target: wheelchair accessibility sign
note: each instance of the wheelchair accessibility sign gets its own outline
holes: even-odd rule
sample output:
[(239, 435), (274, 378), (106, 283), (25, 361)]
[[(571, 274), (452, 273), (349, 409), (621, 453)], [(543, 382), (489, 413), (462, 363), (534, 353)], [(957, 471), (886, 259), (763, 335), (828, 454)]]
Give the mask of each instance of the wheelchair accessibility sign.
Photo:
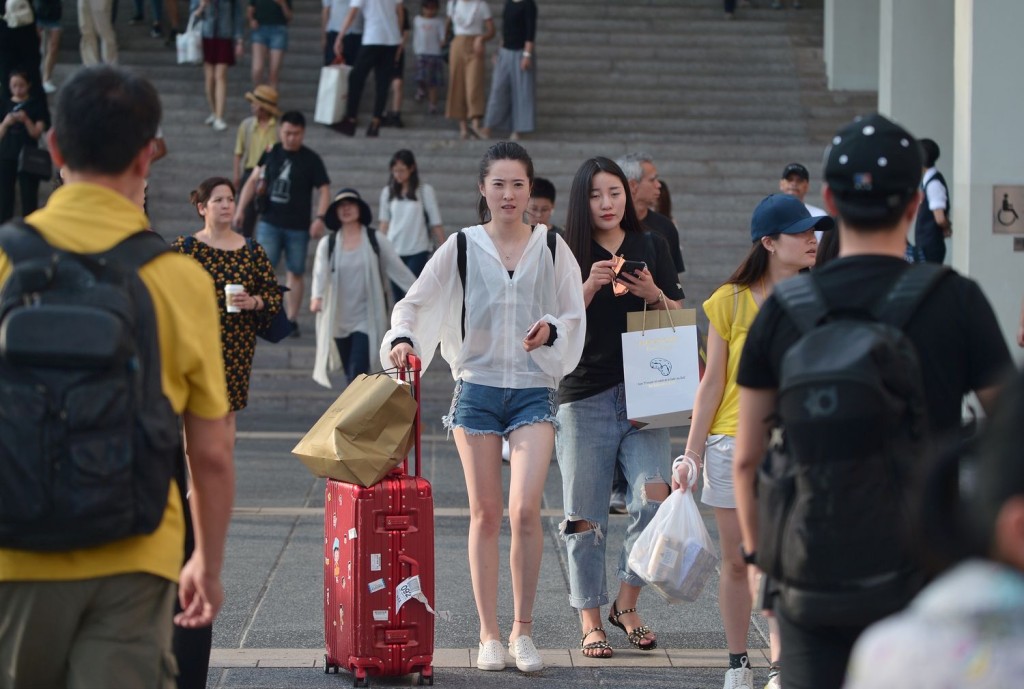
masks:
[(993, 187), (993, 204), (992, 213), (994, 234), (1019, 234), (1024, 235), (1024, 195), (1024, 186), (1016, 185), (998, 185)]

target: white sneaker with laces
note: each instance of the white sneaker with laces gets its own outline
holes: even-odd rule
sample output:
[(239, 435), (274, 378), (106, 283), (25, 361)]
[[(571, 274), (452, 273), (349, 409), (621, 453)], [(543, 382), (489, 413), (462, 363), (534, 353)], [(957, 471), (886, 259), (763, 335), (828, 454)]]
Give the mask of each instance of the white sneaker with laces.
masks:
[(523, 672), (536, 672), (544, 669), (544, 663), (530, 636), (522, 635), (509, 643), (509, 653), (516, 661), (517, 668)]
[(478, 652), (477, 665), (478, 669), (486, 671), (503, 671), (506, 667), (504, 649), (500, 641), (492, 639), (484, 643), (480, 643)]
[(208, 126), (213, 125), (216, 120), (218, 119), (215, 114), (211, 114), (204, 120), (204, 124)]
[(212, 124), (212, 128), (216, 131), (223, 131), (227, 129), (227, 124), (223, 120), (219, 118), (215, 118)]
[(730, 669), (726, 672), (723, 689), (753, 689), (754, 685), (754, 678), (753, 673), (748, 664), (744, 662), (743, 667)]

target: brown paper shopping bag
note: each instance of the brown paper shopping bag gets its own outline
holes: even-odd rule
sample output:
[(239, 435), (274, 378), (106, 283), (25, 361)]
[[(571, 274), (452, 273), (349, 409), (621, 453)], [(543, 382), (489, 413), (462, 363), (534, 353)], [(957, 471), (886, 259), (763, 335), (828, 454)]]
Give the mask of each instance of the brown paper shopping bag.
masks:
[(367, 486), (375, 484), (405, 459), (414, 442), (414, 424), (417, 404), (407, 385), (385, 374), (359, 375), (342, 393), (292, 451), (314, 475)]

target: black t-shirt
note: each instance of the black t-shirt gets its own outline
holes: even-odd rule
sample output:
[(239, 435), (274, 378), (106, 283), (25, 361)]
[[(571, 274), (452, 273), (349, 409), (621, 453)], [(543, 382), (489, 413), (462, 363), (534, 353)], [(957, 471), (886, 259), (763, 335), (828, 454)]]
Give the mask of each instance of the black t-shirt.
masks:
[[(587, 310), (587, 326), (583, 353), (578, 367), (562, 380), (559, 392), (561, 404), (592, 396), (623, 382), (623, 368), (621, 334), (626, 332), (627, 313), (644, 310), (644, 299), (628, 293), (619, 297), (614, 296), (611, 284), (602, 287), (594, 296)], [(616, 253), (630, 260), (645, 261), (657, 286), (664, 292), (666, 299), (679, 300), (684, 296), (664, 240), (656, 233), (627, 233)], [(592, 262), (611, 259), (612, 255), (596, 242), (591, 243)], [(591, 265), (581, 266), (584, 281), (590, 276)]]
[(267, 209), (261, 218), (268, 223), (282, 228), (307, 230), (311, 222), (312, 194), (317, 188), (330, 183), (324, 164), (320, 156), (305, 146), (296, 151), (285, 151), (279, 142), (261, 156), (258, 165), (267, 165), (266, 177), (268, 200)]
[[(249, 5), (254, 6), (254, 17), (258, 24), (270, 26), (279, 25), (287, 25), (288, 22), (283, 11), (278, 3), (274, 0), (250, 0)], [(294, 7), (292, 0), (288, 0), (287, 4), (290, 9)]]
[(516, 3), (510, 0), (505, 3), (503, 14), (502, 48), (518, 51), (523, 49), (527, 41), (533, 42), (535, 38), (537, 15), (537, 8), (533, 0), (522, 0)]
[(677, 274), (685, 272), (685, 265), (681, 250), (678, 230), (672, 221), (667, 217), (654, 211), (649, 211), (642, 222), (646, 229), (656, 232), (664, 238), (671, 253), (671, 257)]
[[(942, 279), (906, 324), (904, 330), (916, 347), (923, 377), (931, 428), (937, 435), (955, 429), (960, 425), (962, 397), (968, 392), (994, 385), (1011, 365), (1008, 349), (991, 306), (975, 281), (953, 273)], [(885, 256), (855, 256), (836, 260), (812, 273), (830, 309), (863, 309), (872, 307), (891, 287), (899, 276), (911, 267), (904, 259)], [(781, 361), (786, 351), (799, 337), (796, 327), (771, 295), (763, 306), (750, 329), (741, 359), (737, 379), (740, 386), (758, 389), (778, 388)]]
[[(29, 135), (25, 126), (20, 121), (9, 126), (4, 137), (0, 141), (0, 159), (7, 160), (17, 160), (22, 147), (38, 147), (38, 142)], [(29, 98), (21, 103), (16, 103), (9, 99), (0, 103), (0, 121), (15, 109), (25, 111), (30, 119), (34, 122), (47, 119), (47, 114), (40, 100), (33, 98)]]

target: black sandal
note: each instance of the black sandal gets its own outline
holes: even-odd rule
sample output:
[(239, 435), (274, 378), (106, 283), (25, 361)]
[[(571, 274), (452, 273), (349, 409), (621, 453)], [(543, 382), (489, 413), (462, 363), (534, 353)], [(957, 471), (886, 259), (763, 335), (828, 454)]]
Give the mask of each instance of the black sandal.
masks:
[[(614, 652), (607, 640), (607, 636), (603, 627), (598, 626), (592, 628), (584, 633), (580, 642), (584, 657), (602, 659), (607, 659), (612, 657)], [(596, 632), (600, 632), (605, 635), (606, 639), (587, 643), (585, 643), (586, 638)], [(600, 654), (587, 654), (587, 651), (600, 651)]]
[[(611, 610), (607, 619), (613, 625), (619, 628), (625, 633), (630, 644), (641, 651), (650, 651), (657, 648), (657, 639), (653, 639), (649, 640), (645, 639), (647, 634), (653, 633), (652, 629), (645, 625), (639, 626), (630, 631), (618, 619), (623, 615), (637, 612), (636, 608), (632, 608), (620, 611), (617, 608), (617, 601), (613, 601)], [(646, 640), (650, 642), (647, 644), (642, 644), (641, 642)]]

